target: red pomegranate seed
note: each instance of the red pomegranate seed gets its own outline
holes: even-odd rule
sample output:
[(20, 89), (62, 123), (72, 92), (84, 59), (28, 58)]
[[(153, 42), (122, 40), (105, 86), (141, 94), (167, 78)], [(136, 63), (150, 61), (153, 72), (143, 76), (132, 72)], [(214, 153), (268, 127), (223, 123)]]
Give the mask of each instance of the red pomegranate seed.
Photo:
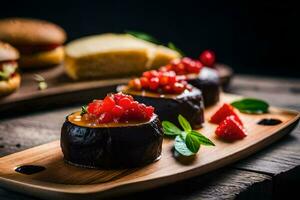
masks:
[(106, 112), (104, 113), (103, 113), (99, 116), (98, 123), (108, 123), (113, 121), (113, 118), (111, 114), (107, 112)]
[(150, 79), (149, 84), (149, 88), (154, 91), (158, 89), (159, 83), (159, 78), (155, 77), (154, 77)]
[(141, 90), (142, 88), (142, 86), (140, 80), (137, 78), (130, 80), (129, 83), (129, 87), (134, 89), (137, 90)]
[(182, 93), (183, 92), (185, 88), (183, 84), (179, 83), (175, 83), (173, 86), (173, 89), (175, 93)]
[(161, 85), (165, 85), (169, 83), (169, 77), (165, 75), (162, 75), (159, 79), (159, 84)]
[(142, 88), (147, 89), (149, 86), (149, 79), (145, 77), (141, 77), (140, 80), (140, 81)]
[(154, 112), (154, 107), (150, 106), (147, 106), (145, 111), (149, 119), (153, 114)]
[(163, 91), (166, 93), (172, 93), (172, 87), (170, 85), (166, 85), (163, 87)]
[(102, 109), (104, 112), (108, 112), (109, 111), (115, 106), (115, 102), (113, 97), (109, 96), (106, 96), (104, 100), (103, 99)]
[(111, 114), (112, 113), (114, 117), (121, 117), (123, 115), (124, 111), (124, 110), (121, 106), (115, 105), (115, 107), (111, 110)]
[(120, 99), (118, 103), (119, 105), (120, 106), (125, 109), (129, 109), (131, 106), (132, 99), (131, 101), (129, 98), (125, 97), (121, 99)]
[(101, 104), (96, 102), (91, 102), (93, 103), (88, 104), (87, 112), (92, 114), (95, 115), (100, 115), (98, 114), (102, 113)]

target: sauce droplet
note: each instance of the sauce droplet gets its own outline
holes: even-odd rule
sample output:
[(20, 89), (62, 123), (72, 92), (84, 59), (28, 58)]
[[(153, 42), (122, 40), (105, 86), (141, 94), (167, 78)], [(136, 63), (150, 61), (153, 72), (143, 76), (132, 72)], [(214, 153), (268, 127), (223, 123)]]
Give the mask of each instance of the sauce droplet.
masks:
[(270, 118), (265, 118), (261, 120), (256, 124), (262, 125), (269, 126), (277, 125), (281, 123), (282, 123), (282, 121), (278, 119)]
[(32, 165), (25, 165), (17, 167), (15, 169), (16, 172), (23, 174), (29, 175), (37, 173), (42, 171), (46, 169), (46, 168), (42, 166)]

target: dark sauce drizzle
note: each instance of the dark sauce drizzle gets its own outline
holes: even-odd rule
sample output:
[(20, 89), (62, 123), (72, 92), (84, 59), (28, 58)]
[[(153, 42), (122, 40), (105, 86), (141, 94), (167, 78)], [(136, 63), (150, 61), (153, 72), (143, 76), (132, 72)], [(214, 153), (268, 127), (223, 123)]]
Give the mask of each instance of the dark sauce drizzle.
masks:
[(282, 121), (278, 119), (270, 118), (265, 118), (263, 119), (256, 123), (260, 125), (270, 126), (277, 125), (281, 123), (282, 123)]
[(16, 172), (23, 174), (29, 175), (37, 173), (42, 171), (46, 169), (46, 168), (42, 166), (32, 165), (25, 165), (17, 167), (15, 169)]

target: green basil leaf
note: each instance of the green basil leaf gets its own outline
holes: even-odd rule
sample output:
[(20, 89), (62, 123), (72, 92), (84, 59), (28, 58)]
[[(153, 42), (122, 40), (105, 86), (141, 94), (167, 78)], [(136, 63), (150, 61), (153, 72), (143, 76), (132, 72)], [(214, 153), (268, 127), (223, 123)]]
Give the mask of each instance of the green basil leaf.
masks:
[(206, 137), (200, 133), (194, 130), (193, 129), (190, 133), (190, 135), (192, 135), (197, 138), (200, 144), (208, 146), (215, 146), (215, 144), (210, 140)]
[(168, 121), (163, 121), (162, 123), (164, 134), (172, 136), (179, 135), (181, 135), (182, 130), (181, 130), (174, 124)]
[(197, 153), (200, 147), (200, 143), (198, 139), (198, 137), (193, 134), (190, 133), (186, 135), (185, 142), (187, 147), (191, 152), (196, 153)]
[(192, 131), (192, 129), (190, 123), (181, 115), (179, 115), (178, 118), (179, 123), (184, 130), (184, 131), (188, 133)]
[(262, 100), (251, 98), (245, 98), (240, 100), (232, 102), (231, 105), (236, 108), (241, 112), (253, 114), (257, 114), (266, 113), (268, 112), (269, 104), (266, 102)]
[(81, 116), (87, 113), (87, 106), (82, 106), (81, 109), (81, 113), (80, 114)]
[(195, 154), (191, 151), (190, 150), (186, 145), (185, 140), (181, 137), (183, 136), (178, 135), (177, 137), (176, 135), (175, 141), (175, 145), (174, 143), (175, 149), (178, 153), (179, 153), (184, 156), (191, 156)]
[(174, 43), (170, 42), (168, 44), (168, 48), (172, 49), (172, 50), (176, 51), (182, 56), (184, 56), (185, 55), (183, 51), (177, 47), (176, 47)]
[(137, 38), (147, 41), (158, 44), (160, 44), (160, 43), (157, 39), (150, 35), (142, 32), (134, 31), (128, 31), (130, 30), (126, 31), (125, 32)]

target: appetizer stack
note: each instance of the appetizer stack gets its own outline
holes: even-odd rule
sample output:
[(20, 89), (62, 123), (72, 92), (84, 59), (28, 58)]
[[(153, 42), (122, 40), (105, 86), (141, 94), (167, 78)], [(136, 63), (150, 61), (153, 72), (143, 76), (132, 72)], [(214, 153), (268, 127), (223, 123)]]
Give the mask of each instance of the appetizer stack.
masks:
[(76, 112), (68, 116), (62, 128), (61, 135), (61, 147), (64, 155), (64, 159), (69, 163), (79, 166), (91, 168), (120, 168), (135, 167), (151, 163), (159, 159), (161, 154), (163, 135), (161, 124), (152, 106), (147, 106), (136, 101), (129, 95), (125, 95), (121, 93), (107, 95), (104, 100), (95, 100), (88, 104), (87, 108), (83, 108), (82, 112)]

